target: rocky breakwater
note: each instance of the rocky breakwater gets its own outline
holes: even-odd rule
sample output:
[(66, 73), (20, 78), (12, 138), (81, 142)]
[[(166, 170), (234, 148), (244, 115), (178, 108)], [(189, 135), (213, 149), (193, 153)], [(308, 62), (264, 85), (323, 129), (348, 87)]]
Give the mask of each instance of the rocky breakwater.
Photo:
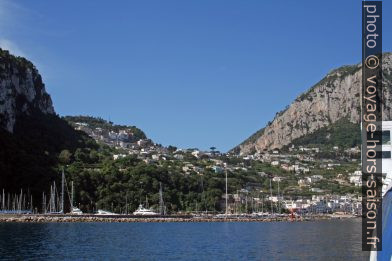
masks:
[(59, 216), (53, 215), (0, 215), (0, 223), (65, 223), (88, 222), (122, 223), (135, 223), (139, 222), (150, 223), (177, 222), (265, 222), (290, 221), (300, 221), (321, 220), (334, 218), (329, 215), (322, 215), (306, 218), (298, 217), (294, 220), (292, 220), (289, 216), (279, 217), (229, 217), (225, 218), (207, 217), (193, 217), (189, 216), (185, 217), (178, 216), (172, 217), (168, 216), (162, 217), (132, 217), (128, 216), (124, 217), (120, 215), (116, 217), (108, 217), (96, 215), (83, 215), (77, 216), (73, 215), (71, 216), (63, 215)]

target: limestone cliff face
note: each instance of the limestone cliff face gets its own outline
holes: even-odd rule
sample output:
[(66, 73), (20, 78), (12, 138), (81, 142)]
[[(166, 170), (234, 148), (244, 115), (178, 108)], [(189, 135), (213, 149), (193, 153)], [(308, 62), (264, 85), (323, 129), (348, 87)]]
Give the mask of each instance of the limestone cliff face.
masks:
[[(263, 129), (259, 131), (239, 145), (234, 150), (242, 154), (246, 154), (267, 149), (280, 148), (291, 143), (295, 139), (311, 133), (323, 127), (325, 127), (343, 118), (347, 118), (350, 122), (359, 123), (361, 111), (360, 108), (360, 98), (362, 75), (361, 65), (355, 65), (353, 66), (344, 66), (330, 72), (327, 76), (305, 93), (301, 95), (286, 109), (276, 115), (272, 122)], [(391, 119), (392, 113), (391, 107), (392, 95), (392, 54), (388, 53), (383, 56), (384, 88), (384, 98), (383, 115), (384, 119)]]
[(11, 55), (6, 51), (0, 49), (0, 126), (10, 132), (13, 132), (15, 123), (19, 116), (26, 115), (39, 111), (45, 114), (53, 114), (55, 113), (50, 96), (46, 91), (40, 75), (34, 65), (30, 62), (23, 58)]

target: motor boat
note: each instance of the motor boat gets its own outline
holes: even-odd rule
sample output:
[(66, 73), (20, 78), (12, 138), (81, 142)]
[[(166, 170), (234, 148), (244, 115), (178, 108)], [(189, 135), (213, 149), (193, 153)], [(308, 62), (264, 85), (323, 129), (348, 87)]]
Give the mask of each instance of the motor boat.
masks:
[(99, 215), (117, 215), (115, 213), (103, 210), (98, 210), (97, 213)]
[(83, 213), (80, 209), (76, 207), (72, 207), (71, 214), (78, 215), (82, 215)]
[(150, 209), (144, 208), (142, 204), (140, 204), (138, 208), (134, 213), (133, 211), (133, 215), (139, 215), (146, 216), (159, 215), (159, 214)]

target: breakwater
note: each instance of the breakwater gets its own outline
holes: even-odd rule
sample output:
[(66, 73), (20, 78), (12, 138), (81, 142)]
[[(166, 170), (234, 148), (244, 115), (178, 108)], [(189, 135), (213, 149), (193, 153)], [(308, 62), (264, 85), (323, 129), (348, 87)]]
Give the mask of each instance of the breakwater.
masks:
[(350, 215), (332, 216), (334, 215), (324, 215), (300, 217), (293, 219), (287, 216), (283, 217), (216, 217), (212, 216), (206, 217), (182, 216), (141, 216), (119, 215), (16, 215), (5, 214), (0, 216), (0, 222), (47, 223), (82, 222), (99, 222), (118, 223), (125, 222), (123, 223), (142, 222), (148, 223), (175, 222), (259, 222), (300, 221), (324, 220), (333, 219), (337, 219), (354, 218)]

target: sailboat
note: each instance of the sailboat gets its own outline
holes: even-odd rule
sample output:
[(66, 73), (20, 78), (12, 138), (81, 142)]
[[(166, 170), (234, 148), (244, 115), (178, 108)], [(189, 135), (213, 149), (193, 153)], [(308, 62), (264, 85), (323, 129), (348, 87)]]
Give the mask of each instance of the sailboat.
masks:
[[(61, 199), (58, 198), (58, 193), (55, 180), (54, 182), (53, 180), (53, 185), (50, 186), (50, 196), (48, 206), (49, 210), (48, 211), (46, 206), (43, 206), (45, 215), (46, 214), (64, 214), (64, 178), (65, 180), (64, 174), (64, 170), (62, 173)], [(43, 195), (43, 205), (47, 204), (46, 203), (46, 198), (44, 193)]]
[(73, 180), (71, 183), (71, 211), (70, 213), (74, 215), (82, 215), (83, 213), (80, 209), (74, 206), (73, 207), (74, 191)]
[[(43, 194), (43, 198), (42, 202), (43, 206), (42, 208), (44, 214), (64, 214), (65, 212), (64, 204), (65, 198), (65, 187), (67, 190), (69, 196), (69, 191), (67, 186), (66, 185), (66, 181), (64, 172), (64, 168), (62, 171), (61, 190), (61, 195), (60, 199), (58, 199), (57, 194), (56, 184), (54, 180), (53, 184), (50, 188), (50, 194), (49, 203), (48, 205), (49, 211), (47, 211), (46, 202), (46, 196), (44, 192)], [(84, 213), (78, 208), (73, 205), (74, 194), (74, 190), (73, 181), (71, 182), (72, 186), (71, 198), (69, 198), (71, 211), (68, 213), (71, 214), (80, 215)]]

